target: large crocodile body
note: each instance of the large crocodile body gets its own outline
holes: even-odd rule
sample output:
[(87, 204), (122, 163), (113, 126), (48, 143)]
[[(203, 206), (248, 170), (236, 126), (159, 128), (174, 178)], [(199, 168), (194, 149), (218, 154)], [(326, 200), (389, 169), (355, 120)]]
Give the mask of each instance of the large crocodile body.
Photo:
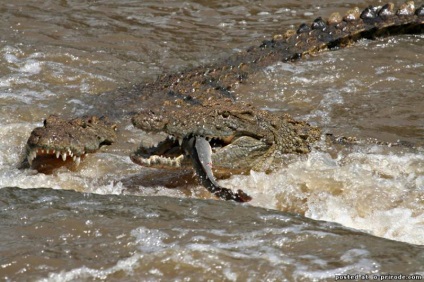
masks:
[[(203, 185), (220, 198), (243, 202), (251, 199), (241, 190), (235, 192), (220, 186), (213, 175), (216, 170), (229, 170), (239, 174), (251, 170), (271, 170), (282, 154), (308, 153), (313, 143), (317, 141), (321, 135), (319, 128), (314, 127), (305, 122), (297, 121), (287, 115), (281, 115), (261, 110), (237, 100), (233, 91), (251, 75), (267, 66), (280, 62), (292, 61), (324, 49), (334, 49), (347, 46), (356, 41), (363, 38), (373, 39), (379, 37), (400, 34), (415, 34), (424, 32), (424, 5), (416, 9), (414, 2), (410, 1), (395, 9), (392, 3), (377, 7), (370, 6), (361, 12), (358, 8), (350, 10), (342, 17), (336, 12), (326, 21), (319, 17), (310, 25), (302, 24), (297, 30), (276, 35), (270, 40), (263, 41), (259, 46), (251, 47), (215, 64), (198, 67), (158, 78), (155, 82), (136, 86), (132, 91), (137, 93), (138, 109), (128, 104), (129, 112), (138, 112), (131, 118), (134, 126), (148, 132), (164, 132), (169, 136), (154, 147), (142, 146), (130, 156), (133, 161), (144, 166), (163, 167), (181, 167), (188, 163), (192, 163)], [(67, 122), (55, 116), (47, 118), (44, 127), (34, 129), (27, 143), (27, 160), (35, 169), (44, 166), (48, 163), (47, 157), (67, 159), (69, 155), (78, 163), (84, 154), (99, 149), (102, 145), (114, 143), (116, 126), (103, 119), (89, 118), (78, 118)], [(213, 162), (215, 171), (210, 167)]]

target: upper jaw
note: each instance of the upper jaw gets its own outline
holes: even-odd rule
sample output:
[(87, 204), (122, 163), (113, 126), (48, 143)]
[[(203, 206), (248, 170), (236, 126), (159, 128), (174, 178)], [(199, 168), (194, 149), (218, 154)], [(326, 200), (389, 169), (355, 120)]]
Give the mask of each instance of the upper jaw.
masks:
[(27, 160), (30, 166), (37, 157), (42, 157), (44, 158), (49, 157), (53, 158), (60, 159), (64, 162), (68, 159), (72, 159), (78, 167), (79, 163), (80, 165), (81, 158), (85, 156), (87, 154), (86, 152), (78, 153), (74, 153), (74, 151), (69, 148), (52, 148), (40, 147), (36, 146), (31, 148), (31, 147), (27, 146)]

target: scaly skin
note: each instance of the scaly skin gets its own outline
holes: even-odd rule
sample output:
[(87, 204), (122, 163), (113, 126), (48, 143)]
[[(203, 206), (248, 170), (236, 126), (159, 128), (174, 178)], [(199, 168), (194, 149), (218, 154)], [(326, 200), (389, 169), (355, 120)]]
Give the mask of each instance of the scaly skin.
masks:
[[(139, 103), (131, 103), (124, 105), (131, 112), (134, 106), (144, 109), (133, 117), (133, 124), (147, 132), (165, 132), (171, 137), (164, 140), (157, 146), (150, 148), (142, 145), (137, 152), (131, 156), (132, 160), (145, 166), (176, 167), (185, 165), (184, 154), (189, 155), (197, 172), (203, 176), (202, 182), (212, 193), (227, 200), (246, 201), (251, 199), (241, 191), (234, 193), (230, 190), (219, 186), (214, 179), (208, 161), (213, 160), (215, 168), (230, 169), (240, 173), (252, 169), (269, 171), (280, 154), (295, 153), (308, 153), (311, 144), (319, 138), (320, 130), (305, 123), (293, 120), (288, 115), (282, 116), (267, 112), (239, 102), (235, 103), (235, 94), (238, 84), (242, 83), (253, 73), (277, 62), (294, 61), (306, 55), (315, 53), (322, 50), (345, 47), (362, 38), (372, 39), (389, 35), (422, 33), (424, 29), (424, 5), (416, 9), (413, 2), (409, 1), (395, 10), (394, 5), (390, 3), (380, 7), (369, 7), (361, 12), (358, 8), (348, 11), (344, 17), (334, 13), (326, 22), (319, 17), (310, 25), (302, 24), (297, 30), (275, 35), (271, 40), (266, 40), (259, 46), (249, 48), (215, 64), (189, 69), (175, 74), (165, 75), (152, 83), (136, 86), (128, 91), (127, 97), (136, 96)], [(34, 160), (34, 151), (38, 153), (41, 148), (50, 150), (56, 148), (65, 153), (70, 147), (74, 155), (80, 156), (82, 152), (95, 152), (101, 145), (113, 142), (111, 128), (90, 126), (83, 128), (76, 126), (74, 121), (67, 123), (62, 120), (61, 125), (35, 129), (28, 141), (28, 160)], [(210, 146), (206, 144), (209, 139)]]

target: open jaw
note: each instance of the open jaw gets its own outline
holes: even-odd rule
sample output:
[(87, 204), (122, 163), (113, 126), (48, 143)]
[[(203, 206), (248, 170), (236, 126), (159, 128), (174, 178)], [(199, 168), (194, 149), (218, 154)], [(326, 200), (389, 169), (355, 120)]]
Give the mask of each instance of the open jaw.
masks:
[[(211, 152), (211, 158), (213, 162), (213, 169), (215, 173), (225, 171), (239, 174), (248, 172), (252, 169), (253, 163), (257, 156), (262, 155), (268, 150), (270, 146), (260, 140), (253, 137), (245, 136), (240, 136), (230, 135), (232, 136), (220, 137), (216, 136), (210, 137), (196, 136), (196, 137), (205, 139), (209, 145)], [(177, 138), (172, 135), (168, 135), (165, 139), (152, 146), (147, 146), (141, 145), (135, 152), (130, 155), (133, 162), (143, 166), (156, 168), (173, 169), (192, 167), (191, 161), (187, 157), (186, 141), (195, 135), (182, 138)]]
[(269, 145), (267, 145), (260, 140), (247, 136), (227, 136), (223, 138), (217, 137), (207, 137), (191, 135), (180, 138), (169, 135), (166, 139), (151, 147), (142, 146), (135, 152), (131, 156), (132, 161), (143, 166), (168, 169), (181, 168), (192, 166), (195, 170), (201, 184), (217, 197), (227, 200), (233, 200), (239, 202), (247, 202), (252, 198), (241, 190), (234, 192), (219, 185), (214, 176), (213, 167), (217, 167), (222, 170), (234, 171), (238, 173), (242, 171), (249, 171), (252, 167), (253, 161), (258, 155), (263, 154), (269, 149)]
[(182, 139), (178, 139), (171, 135), (168, 136), (168, 137), (156, 144), (150, 147), (142, 145), (133, 153), (132, 153), (130, 157), (133, 162), (142, 166), (158, 168), (163, 168), (168, 169), (189, 167), (191, 164), (184, 155), (184, 151), (182, 147)]
[(74, 154), (70, 148), (52, 149), (47, 148), (43, 147), (32, 147), (34, 148), (27, 147), (27, 161), (31, 167), (35, 169), (40, 172), (48, 174), (52, 172), (55, 169), (64, 166), (73, 169), (78, 167), (81, 161), (88, 153), (84, 152), (80, 155)]
[(37, 158), (51, 158), (62, 159), (64, 162), (70, 159), (66, 159), (69, 155), (69, 158), (73, 160), (76, 164), (78, 166), (80, 162), (82, 157), (86, 156), (86, 152), (81, 155), (77, 156), (78, 155), (73, 155), (73, 153), (69, 148), (61, 150), (60, 149), (56, 151), (55, 149), (50, 149), (52, 150), (40, 148), (32, 148), (34, 149), (30, 149), (27, 158), (30, 165), (32, 165), (33, 160)]
[(89, 153), (93, 153), (100, 149), (103, 145), (110, 145), (116, 140), (116, 126), (108, 121), (106, 118), (98, 118), (94, 116), (77, 118), (68, 121), (54, 115), (50, 115), (44, 122), (43, 127), (38, 127), (33, 130), (27, 142), (26, 149), (26, 164), (40, 172), (50, 173), (56, 168), (63, 166), (74, 168), (78, 166), (83, 158)]

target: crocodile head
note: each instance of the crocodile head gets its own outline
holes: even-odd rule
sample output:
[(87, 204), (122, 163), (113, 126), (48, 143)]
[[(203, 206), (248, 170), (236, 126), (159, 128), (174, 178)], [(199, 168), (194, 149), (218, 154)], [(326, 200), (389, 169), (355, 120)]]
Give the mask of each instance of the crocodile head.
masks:
[(241, 202), (251, 201), (251, 197), (246, 194), (241, 190), (234, 192), (230, 189), (220, 186), (215, 177), (216, 173), (243, 173), (252, 170), (266, 170), (270, 169), (280, 154), (297, 153), (307, 153), (310, 149), (310, 144), (320, 138), (320, 130), (304, 122), (295, 121), (286, 115), (282, 116), (258, 109), (248, 104), (241, 103), (234, 103), (230, 100), (222, 99), (186, 104), (182, 108), (179, 102), (173, 103), (168, 101), (157, 111), (148, 110), (139, 113), (132, 118), (134, 126), (148, 132), (165, 132), (168, 137), (157, 145), (152, 147), (142, 146), (130, 157), (134, 162), (144, 166), (157, 167), (180, 167), (186, 164), (185, 156), (189, 156), (200, 181), (210, 192), (223, 199)]
[(212, 152), (212, 161), (215, 172), (226, 172), (243, 173), (252, 170), (265, 171), (270, 169), (278, 154), (301, 153), (307, 153), (310, 149), (310, 144), (318, 139), (320, 135), (320, 130), (304, 122), (295, 121), (287, 115), (279, 115), (258, 109), (248, 104), (222, 99), (218, 101), (210, 101), (181, 108), (177, 106), (168, 104), (157, 111), (148, 110), (139, 113), (133, 117), (132, 121), (135, 127), (151, 133), (164, 132), (168, 137), (157, 145), (152, 147), (142, 145), (131, 157), (133, 161), (144, 166), (162, 167), (178, 167), (183, 166), (187, 163), (184, 157), (184, 149), (182, 145), (186, 139), (196, 136), (202, 137), (209, 142)]
[(95, 116), (77, 118), (67, 121), (54, 114), (45, 119), (43, 127), (38, 127), (33, 130), (27, 142), (27, 154), (26, 159), (29, 165), (40, 171), (47, 172), (59, 166), (73, 164), (71, 165), (78, 166), (81, 160), (86, 154), (96, 152), (101, 146), (112, 144), (116, 138), (116, 126), (103, 117), (99, 118)]

